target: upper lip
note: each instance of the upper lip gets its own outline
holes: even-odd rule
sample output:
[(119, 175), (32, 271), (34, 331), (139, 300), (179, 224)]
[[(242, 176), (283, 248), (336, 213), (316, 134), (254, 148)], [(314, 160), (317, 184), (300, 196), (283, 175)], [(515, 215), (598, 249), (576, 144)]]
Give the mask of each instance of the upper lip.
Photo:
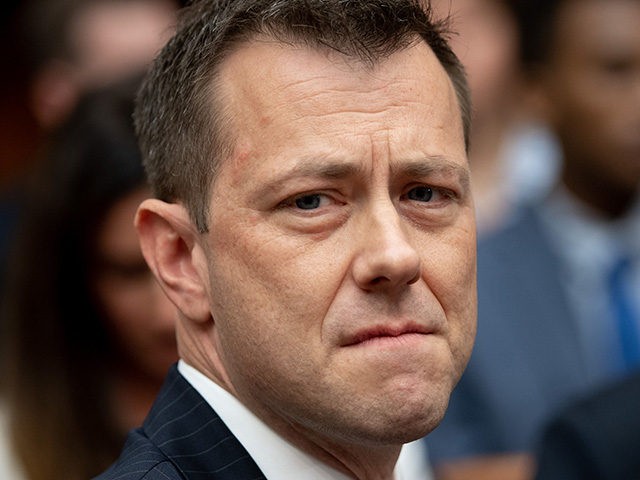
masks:
[(428, 328), (427, 326), (418, 324), (414, 322), (410, 322), (399, 325), (376, 325), (361, 329), (346, 337), (342, 346), (349, 346), (358, 344), (374, 338), (383, 337), (396, 337), (407, 334), (429, 334), (434, 333), (433, 329)]

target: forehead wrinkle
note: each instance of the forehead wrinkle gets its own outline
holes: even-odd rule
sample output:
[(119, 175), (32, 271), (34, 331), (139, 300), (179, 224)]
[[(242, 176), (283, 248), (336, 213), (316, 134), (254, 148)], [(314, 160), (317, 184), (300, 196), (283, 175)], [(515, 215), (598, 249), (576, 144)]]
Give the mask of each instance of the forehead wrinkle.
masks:
[[(279, 75), (282, 92), (288, 92), (293, 95), (293, 100), (287, 98), (288, 102), (297, 103), (315, 99), (326, 105), (325, 97), (331, 99), (335, 95), (347, 95), (351, 98), (355, 95), (367, 95), (367, 100), (361, 105), (366, 106), (372, 105), (371, 98), (386, 99), (388, 90), (404, 89), (408, 92), (413, 92), (420, 78), (407, 78), (403, 76), (389, 76), (388, 72), (383, 75), (378, 75), (377, 71), (384, 68), (385, 62), (381, 61), (372, 67), (353, 65), (346, 61), (329, 60), (327, 64), (322, 66), (328, 73), (318, 73), (314, 76), (301, 79), (293, 78), (288, 79)], [(335, 69), (346, 71), (351, 81), (344, 82), (344, 76), (335, 82)], [(319, 88), (314, 87), (317, 82), (321, 82)], [(305, 75), (310, 75), (311, 71), (307, 71)]]
[[(359, 91), (349, 87), (343, 88), (333, 88), (320, 90), (313, 92), (303, 92), (292, 100), (287, 99), (287, 106), (299, 106), (299, 111), (304, 112), (306, 117), (313, 118), (329, 117), (333, 115), (346, 114), (376, 114), (388, 112), (392, 108), (402, 107), (405, 105), (392, 105), (386, 102), (376, 101), (379, 97), (377, 90), (371, 89), (363, 89)], [(323, 108), (318, 111), (317, 106), (322, 104)], [(358, 101), (359, 96), (365, 99), (363, 101)], [(343, 100), (347, 97), (347, 101)]]
[[(298, 106), (297, 111), (302, 114), (298, 118), (294, 118), (290, 123), (299, 121), (306, 122), (316, 119), (330, 119), (334, 116), (353, 115), (359, 123), (354, 124), (354, 128), (365, 129), (369, 128), (373, 125), (379, 125), (386, 128), (389, 121), (404, 112), (413, 110), (415, 106), (422, 107), (425, 103), (410, 99), (403, 101), (390, 103), (383, 95), (382, 101), (372, 101), (373, 95), (364, 92), (360, 95), (366, 96), (365, 101), (357, 102), (351, 98), (351, 103), (336, 100), (335, 93), (343, 93), (352, 97), (359, 94), (348, 89), (343, 91), (335, 90), (320, 92), (313, 95), (313, 101), (309, 102), (309, 97), (302, 99), (291, 101), (286, 104), (282, 103), (279, 107), (286, 108), (293, 106)], [(334, 102), (333, 108), (324, 108), (318, 111), (315, 105), (329, 105)], [(338, 132), (341, 133), (345, 130), (340, 126)], [(361, 135), (369, 135), (365, 131)], [(273, 111), (280, 111), (275, 107)]]
[[(370, 120), (375, 122), (381, 114), (384, 122), (386, 117), (392, 118), (395, 112), (412, 111), (420, 111), (427, 104), (430, 110), (440, 110), (449, 112), (461, 121), (461, 113), (454, 87), (450, 81), (446, 78), (446, 93), (435, 98), (418, 96), (412, 94), (419, 86), (416, 82), (406, 79), (390, 79), (386, 84), (374, 86), (366, 85), (362, 82), (356, 85), (351, 85), (340, 88), (325, 89), (314, 92), (305, 91), (292, 101), (282, 107), (296, 105), (303, 107), (299, 109), (308, 119), (329, 117), (342, 114), (367, 115), (374, 115)], [(397, 90), (405, 85), (407, 94), (403, 99), (385, 94), (390, 89)], [(317, 113), (313, 111), (316, 104), (325, 106), (333, 104), (334, 108), (325, 108)], [(450, 119), (443, 119), (446, 124), (440, 125), (440, 129), (447, 130), (451, 128)], [(347, 95), (347, 102), (339, 101), (343, 98), (338, 95)], [(364, 97), (364, 101), (359, 101), (360, 97)], [(388, 99), (394, 98), (393, 102)]]

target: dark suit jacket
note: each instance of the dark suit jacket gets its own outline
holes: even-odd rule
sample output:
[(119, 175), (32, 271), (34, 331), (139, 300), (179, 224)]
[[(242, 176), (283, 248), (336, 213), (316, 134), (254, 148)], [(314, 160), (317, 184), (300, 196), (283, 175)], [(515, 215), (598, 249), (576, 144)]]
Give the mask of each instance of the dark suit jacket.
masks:
[(185, 380), (174, 365), (170, 371), (153, 407), (141, 428), (130, 432), (120, 458), (111, 468), (95, 480), (186, 480), (251, 480), (266, 479), (244, 448), (232, 434), (216, 413), (197, 391)]
[(577, 328), (563, 283), (562, 262), (555, 252), (537, 212), (532, 209), (524, 209), (502, 230), (480, 241), (478, 247), (478, 333), (469, 365), (453, 394), (443, 423), (426, 439), (433, 462), (459, 457), (513, 451), (531, 451), (541, 428), (550, 415), (575, 395), (591, 387), (591, 380), (578, 340)]
[(548, 426), (538, 453), (539, 468), (536, 480), (640, 480), (640, 372), (631, 377), (611, 387), (581, 399), (560, 413)]

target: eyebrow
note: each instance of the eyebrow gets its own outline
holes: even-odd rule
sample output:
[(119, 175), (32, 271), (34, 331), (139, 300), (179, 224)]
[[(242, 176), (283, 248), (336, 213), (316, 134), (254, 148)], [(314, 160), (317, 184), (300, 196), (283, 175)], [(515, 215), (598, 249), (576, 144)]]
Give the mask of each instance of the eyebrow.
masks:
[(344, 178), (358, 174), (361, 170), (361, 166), (355, 163), (343, 162), (320, 162), (316, 160), (304, 160), (295, 166), (282, 177), (278, 179), (279, 181), (297, 177), (314, 177), (330, 179), (339, 179)]
[(321, 161), (316, 157), (304, 159), (285, 172), (268, 179), (263, 186), (259, 189), (260, 193), (275, 192), (279, 192), (282, 184), (294, 179), (307, 178), (316, 178), (332, 180), (342, 179), (357, 175), (361, 168), (358, 164), (354, 163), (334, 161)]
[(408, 177), (414, 177), (419, 178), (424, 177), (428, 177), (436, 175), (449, 176), (455, 176), (462, 187), (467, 192), (470, 188), (470, 173), (468, 169), (442, 156), (437, 155), (428, 157), (424, 160), (402, 162), (398, 165), (393, 165), (391, 169)]

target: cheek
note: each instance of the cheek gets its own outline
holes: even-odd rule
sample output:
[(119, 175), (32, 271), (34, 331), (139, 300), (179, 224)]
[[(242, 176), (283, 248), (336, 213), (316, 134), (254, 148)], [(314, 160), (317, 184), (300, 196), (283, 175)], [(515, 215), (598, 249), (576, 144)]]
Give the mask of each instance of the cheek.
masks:
[(345, 251), (330, 241), (318, 243), (295, 237), (285, 237), (270, 229), (256, 226), (251, 229), (252, 235), (247, 235), (247, 230), (221, 230), (210, 245), (210, 251), (224, 251), (225, 255), (209, 260), (210, 296), (216, 330), (218, 350), (234, 382), (265, 383), (264, 378), (287, 376), (291, 378), (302, 378), (295, 372), (304, 369), (302, 362), (312, 363), (320, 361), (318, 357), (322, 355), (322, 327), (327, 313), (342, 282), (345, 262), (334, 252)]
[[(432, 287), (433, 292), (443, 299), (462, 299), (470, 297), (475, 288), (476, 276), (476, 247), (475, 220), (472, 212), (473, 206), (466, 207), (468, 212), (458, 218), (456, 224), (449, 228), (434, 232), (430, 232), (418, 239), (417, 244), (420, 250), (423, 270), (427, 284)], [(443, 305), (446, 312), (449, 302), (445, 301)]]
[(233, 271), (226, 269), (228, 274), (216, 277), (220, 279), (219, 286), (213, 285), (213, 316), (220, 339), (220, 345), (224, 345), (228, 354), (222, 353), (226, 363), (241, 362), (243, 372), (259, 371), (246, 367), (257, 364), (277, 365), (283, 357), (285, 365), (276, 368), (287, 368), (321, 348), (321, 334), (323, 322), (334, 295), (311, 261), (303, 268), (290, 258), (278, 265), (269, 261), (270, 268), (255, 259), (254, 263), (234, 262)]
[(459, 228), (433, 239), (432, 248), (425, 248), (424, 262), (425, 280), (428, 286), (440, 304), (445, 314), (447, 321), (447, 335), (449, 344), (459, 371), (466, 365), (475, 337), (477, 309), (476, 254), (476, 247), (475, 236), (470, 228)]
[[(313, 317), (309, 309), (314, 309), (315, 316), (327, 309), (341, 282), (346, 269), (344, 260), (335, 253), (345, 251), (344, 245), (340, 246), (338, 241), (318, 242), (312, 239), (282, 234), (274, 228), (256, 226), (250, 227), (234, 230), (228, 230), (229, 234), (219, 235), (210, 247), (211, 251), (224, 251), (225, 255), (210, 262), (212, 271), (212, 300), (218, 304), (233, 299), (235, 304), (228, 307), (233, 311), (248, 308), (264, 312), (264, 318), (268, 317), (270, 312), (279, 316), (297, 315), (301, 318)], [(224, 278), (225, 281), (215, 282), (215, 278)]]
[[(272, 284), (271, 289), (256, 278), (242, 285), (243, 291), (228, 292), (223, 301), (216, 303), (214, 314), (216, 349), (234, 388), (242, 398), (261, 404), (270, 398), (291, 394), (292, 385), (311, 379), (309, 373), (315, 369), (304, 366), (317, 361), (319, 336), (317, 332), (320, 324), (314, 312), (315, 302), (290, 293), (290, 288)], [(228, 285), (243, 283), (239, 276)]]

